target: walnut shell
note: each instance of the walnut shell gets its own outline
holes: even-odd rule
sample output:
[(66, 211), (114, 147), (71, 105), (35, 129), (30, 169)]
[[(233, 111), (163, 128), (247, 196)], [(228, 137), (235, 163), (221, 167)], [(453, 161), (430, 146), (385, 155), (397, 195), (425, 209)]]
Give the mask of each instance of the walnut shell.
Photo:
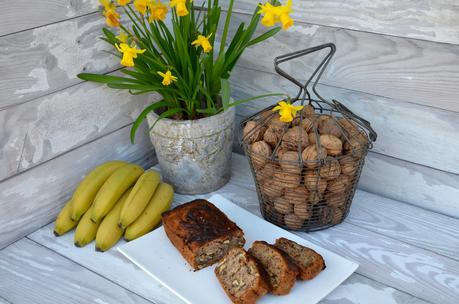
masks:
[(326, 149), (328, 154), (334, 156), (340, 155), (342, 153), (343, 145), (342, 141), (337, 137), (333, 135), (321, 135), (320, 138), (320, 145)]
[(325, 199), (327, 204), (332, 207), (340, 208), (344, 208), (347, 200), (348, 194), (346, 193), (329, 193)]
[(324, 159), (326, 158), (327, 154), (327, 150), (323, 147), (319, 148), (315, 145), (310, 145), (303, 150), (302, 154), (302, 158), (306, 167), (310, 169), (316, 168), (319, 164), (319, 160)]
[(319, 192), (313, 191), (315, 192), (310, 192), (308, 199), (308, 204), (310, 205), (314, 205), (320, 202), (322, 198), (322, 196)]
[(302, 167), (300, 163), (298, 152), (294, 151), (286, 151), (282, 156), (279, 161), (279, 163), (282, 168), (285, 172), (292, 173), (297, 175), (301, 175)]
[(283, 131), (281, 129), (280, 131), (272, 128), (267, 128), (263, 136), (263, 140), (267, 143), (273, 148), (276, 147), (276, 146), (282, 135)]
[(350, 141), (346, 141), (344, 145), (344, 150), (347, 155), (351, 155), (354, 157), (359, 158), (363, 157), (365, 151), (365, 147), (364, 146), (359, 140), (355, 138), (352, 138), (348, 140)]
[[(308, 134), (308, 140), (310, 145), (314, 145), (313, 144), (315, 145), (317, 142), (317, 137), (315, 133), (315, 132), (312, 131), (312, 132)], [(319, 134), (318, 136), (320, 136)]]
[(244, 127), (243, 132), (243, 139), (244, 143), (249, 144), (251, 144), (262, 139), (264, 132), (264, 128), (258, 126), (257, 122), (253, 121), (248, 121)]
[(273, 181), (277, 183), (285, 188), (293, 189), (299, 186), (301, 182), (301, 177), (300, 175), (284, 172), (275, 172), (273, 176)]
[(301, 128), (297, 126), (292, 128), (291, 128), (283, 135), (281, 145), (284, 149), (291, 150), (297, 150), (299, 146), (303, 149), (304, 148), (309, 145), (308, 144), (308, 135), (306, 131), (301, 129)]
[(272, 178), (274, 172), (280, 170), (280, 168), (276, 165), (270, 162), (268, 162), (264, 167), (260, 169), (256, 169), (255, 175), (256, 173), (257, 180), (259, 183), (263, 183), (266, 180)]
[(265, 142), (263, 141), (259, 141), (254, 143), (250, 146), (250, 159), (252, 160), (252, 164), (256, 167), (254, 168), (260, 168), (264, 166), (268, 160), (269, 156), (270, 158), (272, 153), (271, 147)]
[(260, 190), (265, 197), (269, 199), (274, 199), (274, 198), (282, 196), (284, 193), (284, 187), (278, 182), (273, 179), (269, 179), (264, 182), (264, 183), (260, 185)]
[(328, 159), (325, 163), (324, 165), (319, 168), (321, 177), (327, 180), (331, 180), (336, 178), (340, 175), (341, 171), (341, 169), (339, 161), (335, 159)]
[(342, 173), (339, 177), (333, 180), (328, 182), (327, 189), (331, 192), (339, 193), (341, 192), (345, 192), (348, 188), (348, 187), (351, 183), (351, 182), (348, 176), (343, 174)]
[(288, 150), (283, 149), (282, 147), (278, 147), (276, 151), (275, 152), (275, 157), (280, 160), (283, 156)]
[(315, 115), (315, 111), (314, 107), (310, 104), (306, 105), (305, 105), (302, 110), (302, 113), (304, 117), (310, 116), (314, 116)]
[(318, 126), (318, 130), (320, 134), (325, 135), (333, 135), (339, 138), (342, 136), (343, 132), (342, 133), (342, 129), (338, 124), (338, 123), (335, 119), (331, 117), (327, 117), (327, 118), (320, 121)]
[(358, 167), (358, 162), (352, 156), (348, 155), (345, 156), (339, 160), (341, 167), (341, 169), (342, 173), (350, 176), (354, 176), (356, 174)]
[(295, 188), (286, 190), (284, 195), (285, 199), (289, 200), (291, 203), (296, 204), (306, 203), (308, 199), (309, 193), (309, 191), (302, 185), (299, 186)]
[(305, 175), (304, 176), (304, 184), (307, 189), (311, 192), (315, 192), (324, 193), (327, 187), (327, 181), (319, 176), (315, 171), (306, 171)]
[(283, 197), (279, 197), (274, 200), (274, 209), (278, 212), (282, 214), (288, 214), (293, 212), (293, 204)]
[(277, 112), (271, 119), (268, 124), (268, 127), (276, 132), (283, 132), (285, 128), (287, 128), (289, 124), (285, 122), (280, 121), (280, 116)]
[(331, 221), (331, 223), (336, 225), (343, 221), (344, 217), (344, 213), (342, 209), (338, 208), (332, 208), (331, 211), (332, 216)]
[(304, 220), (300, 218), (296, 215), (294, 213), (290, 213), (290, 214), (285, 215), (284, 219), (286, 226), (292, 229), (298, 230), (299, 229), (303, 226)]
[(294, 214), (298, 216), (301, 219), (305, 220), (310, 218), (311, 216), (311, 207), (309, 204), (303, 203), (301, 204), (295, 204), (293, 208), (294, 212)]

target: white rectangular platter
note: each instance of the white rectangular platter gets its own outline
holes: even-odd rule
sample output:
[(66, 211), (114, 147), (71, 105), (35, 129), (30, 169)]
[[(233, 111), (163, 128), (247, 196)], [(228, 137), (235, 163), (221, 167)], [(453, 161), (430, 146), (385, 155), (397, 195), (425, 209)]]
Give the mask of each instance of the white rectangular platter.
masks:
[[(194, 272), (171, 243), (165, 233), (162, 226), (152, 232), (136, 240), (123, 245), (117, 248), (121, 253), (151, 276), (164, 285), (186, 303), (192, 304), (215, 303), (231, 303), (219, 284), (214, 272), (214, 266)], [(284, 296), (265, 295), (256, 303), (265, 304), (273, 303), (280, 304), (313, 304), (318, 302), (337, 287), (357, 269), (357, 264), (312, 243), (272, 224), (254, 215), (219, 195), (214, 195), (209, 200), (221, 210), (245, 232), (246, 249), (256, 240), (264, 240), (272, 244), (278, 237), (284, 237), (311, 248), (323, 255), (327, 268), (311, 281), (298, 281), (290, 293)]]

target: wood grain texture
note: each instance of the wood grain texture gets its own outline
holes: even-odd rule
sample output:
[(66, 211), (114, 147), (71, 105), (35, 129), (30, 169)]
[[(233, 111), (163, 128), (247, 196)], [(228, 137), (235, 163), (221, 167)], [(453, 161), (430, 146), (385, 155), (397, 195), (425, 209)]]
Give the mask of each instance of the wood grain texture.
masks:
[(41, 163), (126, 125), (130, 124), (149, 103), (160, 98), (157, 94), (133, 96), (126, 91), (114, 90), (99, 84), (85, 82), (61, 91), (0, 111), (0, 141), (2, 145), (0, 149), (0, 181), (8, 177), (33, 167)]
[[(244, 67), (262, 71), (274, 71), (273, 60), (275, 56), (330, 42), (336, 43), (337, 51), (330, 65), (321, 79), (320, 83), (367, 93), (459, 112), (459, 92), (456, 87), (459, 80), (459, 45), (452, 45), (400, 38), (375, 34), (298, 23), (287, 31), (283, 31), (274, 37), (246, 50), (238, 64)], [(307, 78), (315, 68), (320, 57), (320, 53), (310, 57), (305, 57), (283, 64), (284, 70), (299, 78)], [(235, 14), (232, 31), (236, 30), (235, 26), (241, 21), (248, 21), (248, 16)], [(266, 30), (262, 25), (257, 29), (260, 33)]]
[[(378, 134), (378, 138), (374, 145), (373, 151), (390, 156), (449, 172), (459, 174), (459, 145), (459, 138), (457, 134), (459, 127), (459, 113), (405, 102), (350, 90), (323, 85), (318, 85), (318, 92), (328, 100), (335, 99), (341, 102), (358, 115), (370, 121), (373, 127)], [(250, 69), (239, 66), (232, 73), (231, 81), (233, 98), (238, 99), (248, 98), (268, 92), (285, 92), (294, 97), (298, 90), (292, 83), (279, 75)], [(237, 109), (238, 114), (248, 116), (276, 102), (277, 98), (267, 98), (240, 105)]]
[[(456, 18), (459, 12), (459, 4), (454, 0), (408, 0), (402, 1), (388, 0), (348, 0), (344, 1), (334, 0), (321, 1), (314, 0), (312, 1), (293, 1), (293, 11), (291, 15), (294, 20), (307, 23), (362, 31), (441, 42), (459, 44), (459, 20)], [(236, 11), (252, 14), (255, 7), (260, 1), (254, 0), (239, 0), (234, 2)], [(229, 0), (223, 0), (226, 8)]]
[(150, 302), (115, 284), (109, 281), (75, 263), (28, 239), (21, 239), (0, 252), (0, 293), (9, 301), (16, 304), (26, 304), (35, 303), (43, 304), (48, 303), (52, 304), (59, 303), (133, 303), (146, 304)]
[(90, 169), (105, 161), (119, 159), (135, 162), (145, 166), (151, 166), (155, 161), (153, 149), (146, 133), (142, 128), (138, 131), (139, 136), (137, 145), (132, 145), (129, 140), (130, 126), (127, 126), (74, 150), (68, 152), (40, 165), (4, 181), (0, 185), (0, 209), (2, 213), (0, 220), (0, 249), (53, 220), (80, 180)]
[(96, 11), (99, 4), (98, 0), (42, 0), (38, 1), (19, 0), (15, 1), (0, 1), (0, 10), (2, 13), (2, 17), (0, 20), (0, 36), (24, 30), (49, 24), (76, 17)]
[(111, 50), (110, 46), (103, 41), (99, 39), (104, 22), (103, 18), (97, 13), (14, 34), (0, 38), (0, 109), (30, 100), (67, 87), (82, 81), (75, 77), (79, 72), (86, 71), (105, 73), (113, 70), (118, 67), (118, 60), (113, 56), (107, 54), (104, 50)]

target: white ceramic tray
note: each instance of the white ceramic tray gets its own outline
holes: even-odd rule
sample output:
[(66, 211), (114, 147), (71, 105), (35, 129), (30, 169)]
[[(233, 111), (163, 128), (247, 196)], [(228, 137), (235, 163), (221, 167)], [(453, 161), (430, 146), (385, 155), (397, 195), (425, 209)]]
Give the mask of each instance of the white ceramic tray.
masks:
[[(186, 303), (195, 304), (202, 304), (206, 303), (219, 304), (231, 303), (216, 279), (213, 266), (194, 272), (171, 243), (165, 233), (162, 226), (152, 232), (136, 240), (123, 245), (117, 248), (121, 253), (151, 276), (164, 285)], [(257, 303), (263, 304), (273, 303), (298, 304), (313, 304), (318, 302), (338, 286), (357, 269), (358, 264), (311, 243), (256, 216), (236, 205), (219, 195), (214, 195), (209, 200), (221, 210), (244, 231), (246, 240), (246, 250), (256, 240), (264, 240), (272, 244), (279, 237), (285, 237), (315, 250), (323, 256), (327, 267), (317, 277), (310, 281), (298, 281), (289, 295), (283, 296), (265, 295)]]

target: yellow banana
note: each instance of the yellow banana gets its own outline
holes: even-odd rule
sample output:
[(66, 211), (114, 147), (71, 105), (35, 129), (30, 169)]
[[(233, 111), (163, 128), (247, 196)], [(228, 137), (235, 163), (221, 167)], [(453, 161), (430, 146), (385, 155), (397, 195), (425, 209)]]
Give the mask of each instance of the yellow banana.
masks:
[(139, 217), (129, 226), (127, 228), (123, 237), (128, 241), (135, 239), (149, 232), (154, 228), (161, 222), (161, 217), (162, 213), (166, 211), (170, 208), (173, 198), (173, 189), (171, 185), (165, 183), (161, 183), (158, 187), (153, 196), (149, 202), (147, 206)]
[(144, 171), (142, 167), (133, 164), (129, 164), (118, 169), (111, 175), (101, 187), (94, 200), (92, 212), (91, 216), (91, 220), (96, 223), (99, 223), (104, 216), (111, 210), (114, 205), (120, 198), (124, 192), (133, 185)]
[(73, 195), (72, 199), (73, 201), (71, 211), (71, 216), (74, 221), (78, 221), (83, 214), (87, 211), (93, 202), (96, 195), (99, 190), (103, 184), (109, 177), (114, 171), (123, 166), (127, 165), (127, 163), (122, 161), (111, 161), (100, 165), (93, 169), (80, 183), (76, 189)]
[(160, 176), (158, 172), (152, 170), (148, 170), (142, 174), (131, 191), (129, 196), (123, 206), (120, 213), (119, 220), (119, 225), (121, 228), (125, 228), (137, 219), (143, 211), (149, 202), (153, 195), (156, 189), (160, 182)]
[(71, 219), (71, 217), (72, 199), (66, 203), (66, 204), (62, 209), (58, 215), (55, 222), (54, 233), (55, 236), (60, 236), (71, 230), (76, 226), (78, 222)]
[(105, 251), (109, 249), (118, 242), (124, 233), (124, 229), (118, 226), (118, 222), (121, 209), (124, 203), (128, 197), (131, 190), (131, 188), (125, 192), (112, 209), (106, 216), (102, 221), (97, 231), (96, 238), (96, 251)]
[(100, 223), (95, 223), (91, 221), (90, 217), (94, 206), (92, 205), (82, 217), (76, 228), (74, 239), (74, 243), (76, 247), (82, 247), (91, 242), (95, 239), (96, 233)]

